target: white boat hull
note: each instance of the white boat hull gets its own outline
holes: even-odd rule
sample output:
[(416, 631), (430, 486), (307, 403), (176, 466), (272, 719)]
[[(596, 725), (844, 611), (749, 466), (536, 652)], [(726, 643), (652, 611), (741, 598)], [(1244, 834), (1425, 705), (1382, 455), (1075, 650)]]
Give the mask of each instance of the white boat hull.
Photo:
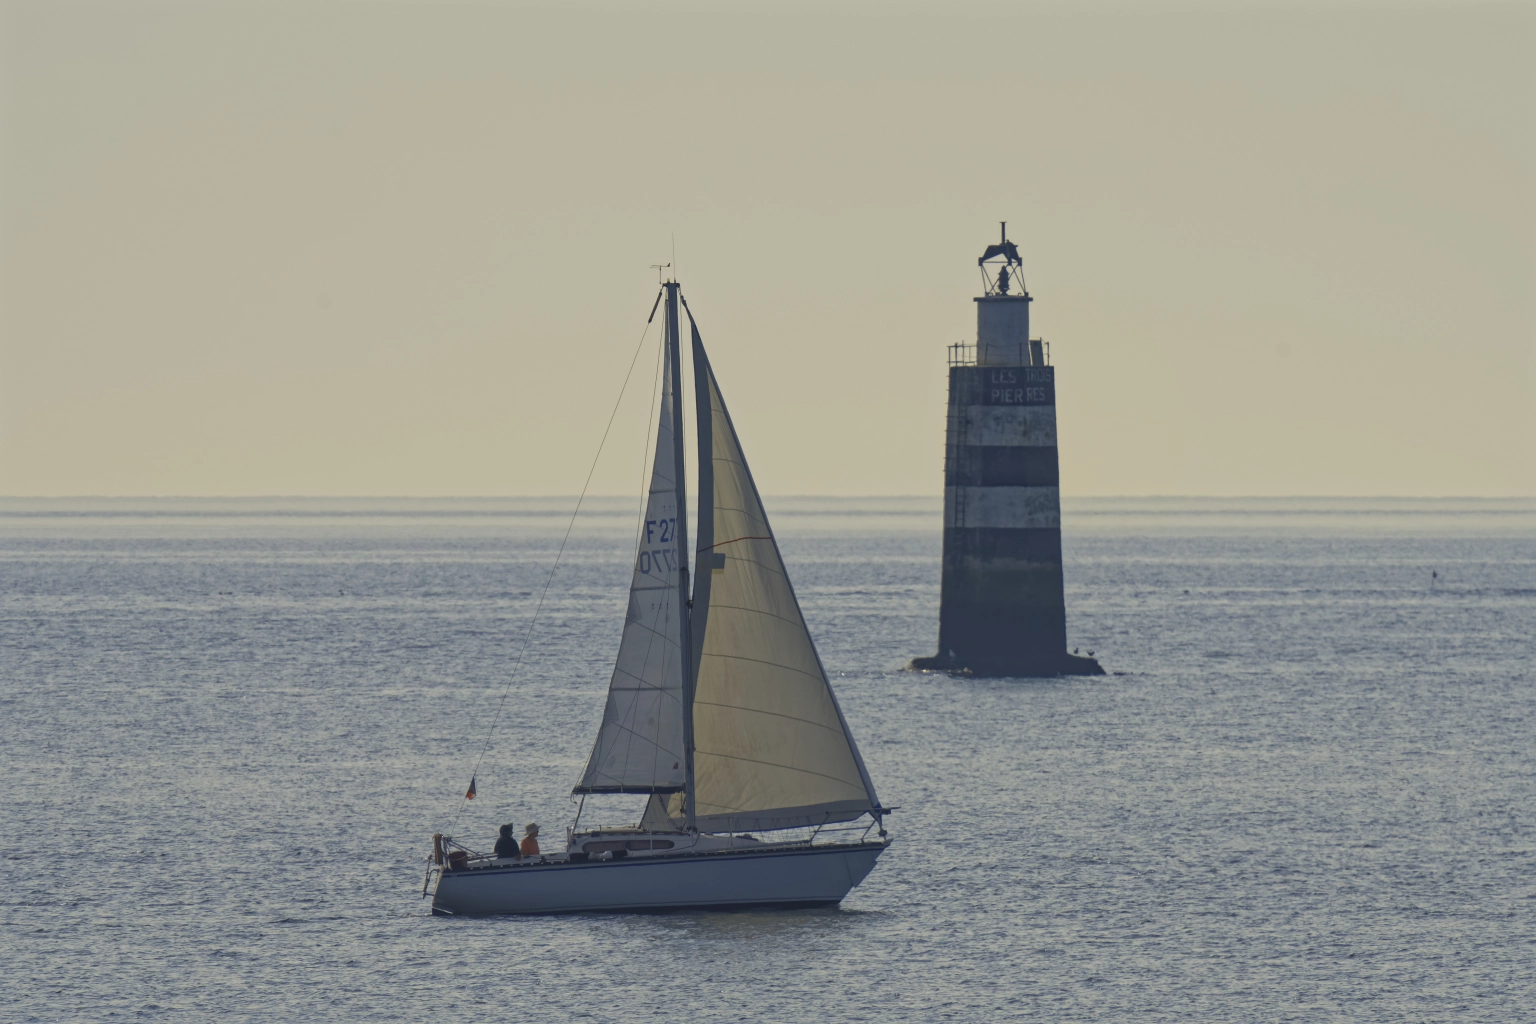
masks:
[(811, 906), (837, 903), (869, 874), (887, 842), (769, 850), (639, 857), (602, 861), (535, 863), (443, 871), (432, 904), (433, 913), (463, 915), (641, 911), (766, 906)]

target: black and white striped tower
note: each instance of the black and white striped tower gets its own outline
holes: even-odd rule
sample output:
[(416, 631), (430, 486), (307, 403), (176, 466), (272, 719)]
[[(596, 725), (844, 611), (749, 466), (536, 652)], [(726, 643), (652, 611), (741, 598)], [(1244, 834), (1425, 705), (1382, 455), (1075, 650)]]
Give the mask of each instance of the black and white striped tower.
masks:
[(951, 346), (945, 470), (945, 498), (939, 654), (914, 661), (914, 667), (972, 671), (978, 674), (1020, 676), (1104, 673), (1095, 660), (1069, 654), (1066, 641), (1054, 369), (1043, 341), (1029, 338), (1030, 297), (1024, 285), (1017, 247), (1007, 239), (1005, 223), (1000, 243), (989, 246), (979, 261), (985, 294), (977, 299), (977, 344)]

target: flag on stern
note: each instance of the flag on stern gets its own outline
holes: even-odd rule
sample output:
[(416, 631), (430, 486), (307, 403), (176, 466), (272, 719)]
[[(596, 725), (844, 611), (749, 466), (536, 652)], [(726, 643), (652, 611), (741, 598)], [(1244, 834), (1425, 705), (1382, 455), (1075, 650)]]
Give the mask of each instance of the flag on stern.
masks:
[(472, 800), (476, 797), (476, 785), (475, 778), (473, 775), (471, 781), (465, 795), (465, 799)]

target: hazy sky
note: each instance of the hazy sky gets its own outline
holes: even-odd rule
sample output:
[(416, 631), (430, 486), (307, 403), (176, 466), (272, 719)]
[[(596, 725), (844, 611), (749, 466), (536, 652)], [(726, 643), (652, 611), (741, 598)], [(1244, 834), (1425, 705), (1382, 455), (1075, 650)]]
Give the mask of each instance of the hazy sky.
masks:
[[(764, 492), (911, 495), (940, 491), (947, 344), (974, 335), (975, 259), (1008, 219), (1056, 366), (1065, 494), (1533, 495), (1536, 481), (1536, 6), (1529, 4), (1258, 3), (820, 4), (68, 3), (0, 5), (0, 494), (568, 495), (579, 488), (654, 298), (657, 264), (672, 253)], [(649, 350), (593, 489), (602, 494), (636, 490), (654, 350)]]

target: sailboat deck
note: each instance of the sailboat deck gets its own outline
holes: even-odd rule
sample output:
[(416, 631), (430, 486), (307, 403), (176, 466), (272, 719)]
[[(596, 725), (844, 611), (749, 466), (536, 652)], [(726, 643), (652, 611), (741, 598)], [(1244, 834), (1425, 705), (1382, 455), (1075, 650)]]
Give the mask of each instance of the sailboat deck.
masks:
[[(573, 834), (565, 851), (520, 858), (496, 857), (471, 853), (463, 867), (449, 869), (456, 872), (566, 865), (597, 864), (634, 859), (654, 860), (739, 854), (752, 854), (829, 849), (845, 850), (851, 847), (884, 846), (885, 841), (868, 841), (869, 828), (822, 830), (793, 830), (797, 834), (765, 839), (749, 835), (646, 831), (632, 825), (593, 829)], [(845, 837), (849, 833), (859, 833), (857, 838)]]
[(843, 852), (859, 848), (884, 849), (891, 840), (879, 840), (827, 842), (812, 844), (804, 842), (761, 844), (751, 848), (685, 849), (652, 852), (642, 856), (631, 853), (626, 857), (598, 857), (589, 855), (561, 853), (516, 859), (510, 858), (487, 858), (478, 862), (471, 860), (465, 867), (446, 871), (450, 875), (479, 872), (549, 868), (599, 867), (657, 861), (707, 858), (768, 856), (828, 852)]

